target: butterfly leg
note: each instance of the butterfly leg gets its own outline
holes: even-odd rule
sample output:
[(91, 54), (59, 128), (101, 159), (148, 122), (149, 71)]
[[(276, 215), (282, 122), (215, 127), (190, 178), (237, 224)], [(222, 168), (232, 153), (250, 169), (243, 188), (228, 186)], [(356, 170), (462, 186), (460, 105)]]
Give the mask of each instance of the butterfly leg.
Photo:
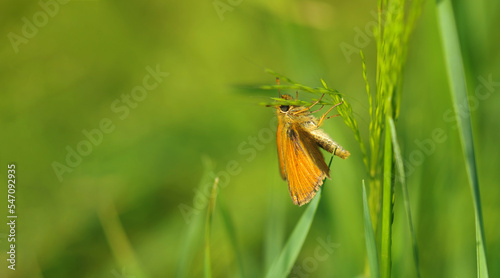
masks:
[(326, 117), (328, 113), (336, 107), (342, 104), (343, 102), (342, 100), (340, 103), (336, 104), (333, 106), (324, 114), (322, 116), (318, 122), (318, 126), (321, 126), (322, 122), (327, 119), (331, 119), (330, 118), (339, 116), (340, 114), (335, 115), (328, 117)]
[[(305, 108), (296, 112), (296, 113), (300, 113), (311, 109), (314, 106), (320, 102), (324, 95), (324, 93), (318, 100), (308, 107)], [(316, 111), (313, 112), (315, 112), (320, 111), (323, 106), (321, 108)]]
[(321, 110), (324, 106), (323, 104), (319, 109), (316, 110), (311, 112), (311, 113), (315, 113)]

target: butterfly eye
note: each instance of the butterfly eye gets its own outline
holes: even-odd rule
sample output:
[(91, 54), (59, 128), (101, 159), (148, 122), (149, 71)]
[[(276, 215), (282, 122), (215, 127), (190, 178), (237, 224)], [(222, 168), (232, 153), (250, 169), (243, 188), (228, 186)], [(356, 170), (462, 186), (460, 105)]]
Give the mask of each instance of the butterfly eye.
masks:
[(287, 112), (289, 110), (289, 106), (287, 105), (281, 105), (280, 108), (282, 112)]

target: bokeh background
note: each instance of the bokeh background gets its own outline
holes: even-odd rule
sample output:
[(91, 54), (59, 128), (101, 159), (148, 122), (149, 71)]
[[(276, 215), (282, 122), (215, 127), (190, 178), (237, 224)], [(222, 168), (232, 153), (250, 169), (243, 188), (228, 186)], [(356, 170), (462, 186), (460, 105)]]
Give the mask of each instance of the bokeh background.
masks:
[[(204, 216), (206, 206), (195, 198), (198, 184), (211, 181), (204, 173), (212, 164), (214, 173), (233, 172), (219, 191), (217, 203), (224, 204), (233, 224), (239, 251), (236, 255), (219, 210), (215, 210), (211, 237), (212, 269), (214, 277), (237, 277), (240, 273), (237, 260), (241, 258), (246, 278), (263, 276), (277, 247), (282, 246), (305, 208), (292, 205), (285, 182), (279, 178), (275, 141), (268, 135), (275, 125), (273, 109), (257, 105), (278, 93), (251, 88), (275, 83), (274, 77), (263, 70), (268, 67), (305, 85), (321, 87), (320, 78), (344, 94), (353, 107), (364, 139), (368, 128), (368, 104), (359, 51), (364, 51), (372, 88), (375, 74), (375, 43), (369, 30), (375, 22), (376, 2), (372, 1), (83, 1), (57, 1), (26, 2), (6, 1), (0, 2), (0, 82), (1, 102), (0, 171), (3, 182), (7, 181), (7, 163), (15, 163), (17, 180), (16, 271), (7, 269), (7, 224), (0, 225), (0, 277), (170, 277), (183, 272), (189, 278), (203, 275), (203, 224), (195, 227), (189, 216)], [(423, 277), (473, 277), (476, 273), (475, 236), (472, 201), (455, 124), (450, 115), (452, 108), (437, 26), (434, 1), (427, 1), (410, 46), (404, 80), (398, 134), (407, 164), (409, 186)], [(484, 217), (490, 277), (500, 277), (500, 210), (499, 171), (500, 109), (499, 2), (491, 0), (453, 1), (466, 67)], [(364, 275), (366, 263), (362, 208), (361, 179), (367, 179), (358, 143), (340, 118), (333, 118), (323, 128), (352, 154), (348, 160), (333, 159), (332, 179), (325, 183), (320, 206), (296, 265), (311, 277), (358, 277)], [(411, 277), (415, 274), (400, 189), (396, 188), (393, 273), (395, 277)], [(156, 69), (166, 73), (146, 81), (157, 85), (135, 100), (126, 98)], [(325, 259), (310, 263), (322, 241), (329, 241), (335, 246)], [(5, 182), (0, 193), (2, 219), (7, 223), (7, 187)], [(103, 120), (106, 131), (89, 146), (85, 132), (97, 132)], [(444, 130), (446, 141), (431, 141), (434, 130)], [(66, 157), (79, 146), (86, 154), (79, 159)], [(188, 262), (181, 262), (188, 245), (191, 251)], [(309, 99), (313, 96), (301, 93), (300, 98)], [(188, 241), (188, 230), (196, 235)], [(296, 271), (290, 277), (301, 277)]]

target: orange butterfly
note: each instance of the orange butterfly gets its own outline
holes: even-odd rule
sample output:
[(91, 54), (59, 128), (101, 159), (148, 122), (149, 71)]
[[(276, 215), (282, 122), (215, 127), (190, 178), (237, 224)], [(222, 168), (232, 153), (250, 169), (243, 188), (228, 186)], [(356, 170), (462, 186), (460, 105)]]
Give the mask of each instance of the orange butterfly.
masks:
[[(341, 102), (332, 107), (318, 120), (312, 113), (319, 111), (323, 106), (316, 111), (312, 112), (309, 110), (321, 100), (323, 96), (309, 107), (300, 106), (286, 105), (276, 106), (278, 120), (277, 137), (278, 154), (281, 177), (288, 182), (289, 191), (294, 204), (301, 206), (308, 203), (315, 195), (326, 177), (330, 178), (329, 169), (319, 148), (320, 147), (331, 153), (344, 159), (348, 157), (350, 153), (342, 148), (339, 144), (332, 140), (320, 127), (324, 120), (338, 115), (326, 117), (331, 110), (342, 103)], [(286, 100), (292, 100), (292, 96), (284, 94), (279, 96)]]

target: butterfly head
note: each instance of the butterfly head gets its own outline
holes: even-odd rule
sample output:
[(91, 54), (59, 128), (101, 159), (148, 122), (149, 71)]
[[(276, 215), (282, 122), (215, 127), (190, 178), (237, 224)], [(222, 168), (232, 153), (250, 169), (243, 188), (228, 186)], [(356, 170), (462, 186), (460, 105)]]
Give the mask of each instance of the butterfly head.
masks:
[[(285, 113), (286, 113), (294, 106), (288, 105), (279, 105), (281, 106), (277, 106), (277, 108), (278, 112)], [(285, 100), (293, 100), (293, 99), (290, 95), (286, 94), (282, 94), (284, 95), (280, 95), (281, 98)]]

